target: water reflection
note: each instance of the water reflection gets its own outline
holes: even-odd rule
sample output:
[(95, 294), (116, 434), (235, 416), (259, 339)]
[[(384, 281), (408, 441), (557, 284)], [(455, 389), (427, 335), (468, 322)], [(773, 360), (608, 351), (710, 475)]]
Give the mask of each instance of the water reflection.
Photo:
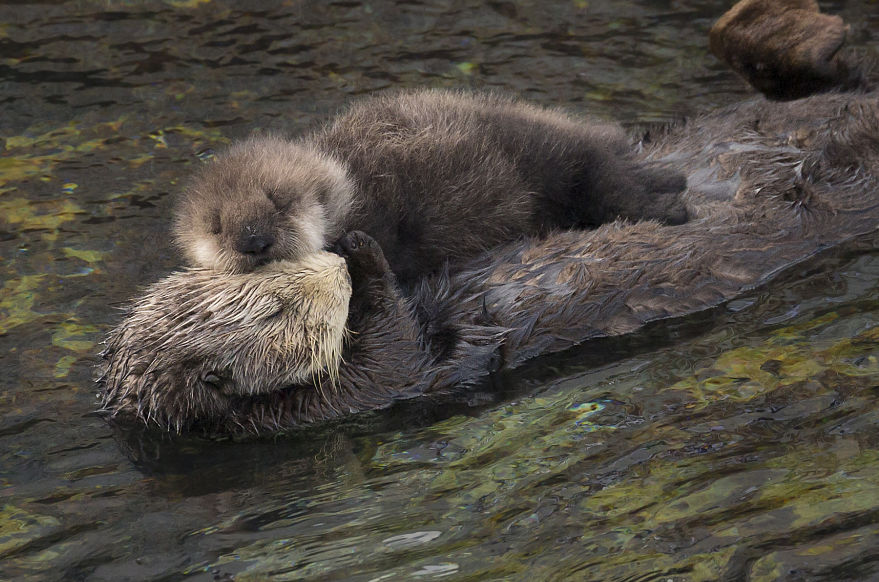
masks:
[[(3, 107), (0, 166), (0, 488), (0, 578), (17, 580), (226, 579), (673, 579), (868, 579), (876, 576), (877, 484), (875, 387), (879, 373), (876, 330), (879, 259), (871, 236), (798, 267), (777, 282), (725, 307), (534, 363), (448, 403), (415, 403), (276, 440), (234, 443), (115, 433), (94, 415), (91, 365), (102, 334), (118, 317), (117, 307), (144, 285), (180, 265), (168, 241), (169, 202), (184, 176), (226, 142), (256, 130), (302, 131), (355, 95), (390, 87), (434, 86), (494, 88), (632, 123), (667, 121), (737, 99), (748, 90), (706, 53), (705, 31), (728, 3), (654, 0), (615, 2), (285, 2), (246, 11), (232, 1), (19, 3), (0, 5), (0, 72)], [(858, 2), (827, 5), (854, 25), (853, 39), (869, 45), (879, 17)]]

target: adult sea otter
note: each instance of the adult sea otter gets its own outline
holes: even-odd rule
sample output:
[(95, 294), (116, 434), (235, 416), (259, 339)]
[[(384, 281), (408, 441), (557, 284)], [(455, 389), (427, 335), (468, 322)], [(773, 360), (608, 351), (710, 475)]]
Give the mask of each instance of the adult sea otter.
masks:
[[(260, 344), (259, 326), (280, 323), (292, 330), (304, 329), (295, 295), (264, 319), (250, 318), (248, 328), (211, 325), (216, 318), (254, 315), (236, 301), (218, 301), (197, 313), (157, 285), (108, 338), (102, 384), (104, 409), (115, 418), (140, 420), (173, 430), (270, 432), (389, 405), (396, 400), (444, 391), (541, 354), (559, 351), (588, 339), (629, 332), (652, 320), (681, 315), (713, 306), (763, 282), (785, 268), (829, 246), (875, 229), (879, 216), (879, 95), (871, 86), (870, 70), (840, 51), (827, 58), (842, 59), (846, 92), (832, 91), (782, 103), (757, 98), (697, 117), (643, 146), (643, 161), (673, 165), (688, 176), (688, 188), (683, 196), (691, 221), (672, 227), (652, 221), (608, 223), (590, 231), (571, 230), (496, 247), (449, 276), (434, 277), (403, 298), (378, 242), (363, 232), (348, 233), (336, 244), (349, 269), (319, 279), (334, 292), (350, 280), (349, 335), (341, 359), (329, 363), (301, 351), (290, 354), (290, 369), (307, 370), (313, 378), (247, 377), (241, 372), (260, 363), (231, 358), (227, 349), (200, 351), (186, 346), (214, 345), (215, 333), (240, 334), (239, 340)], [(779, 62), (789, 57), (785, 50), (747, 45), (761, 40), (757, 30), (736, 41), (740, 26), (760, 27), (760, 21), (722, 21), (714, 33), (743, 44), (738, 49), (760, 51), (762, 62)], [(187, 321), (186, 336), (193, 340), (173, 350), (164, 349), (142, 325), (155, 314), (154, 327)], [(801, 7), (785, 13), (792, 28), (809, 25), (815, 13)], [(775, 10), (776, 3), (746, 0), (738, 8)], [(795, 35), (802, 46), (826, 41), (819, 35)], [(335, 309), (317, 306), (330, 321), (345, 309), (338, 300)], [(177, 280), (197, 286), (199, 273), (181, 273)], [(253, 283), (271, 275), (263, 267), (246, 276)], [(818, 51), (818, 66), (826, 68), (827, 53)], [(179, 374), (157, 374), (155, 370), (176, 370)]]

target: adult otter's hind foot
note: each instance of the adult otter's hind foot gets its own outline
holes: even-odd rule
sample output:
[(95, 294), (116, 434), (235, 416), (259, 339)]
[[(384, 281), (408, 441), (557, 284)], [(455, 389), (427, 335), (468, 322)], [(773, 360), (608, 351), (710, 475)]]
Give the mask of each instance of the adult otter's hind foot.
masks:
[(856, 72), (850, 70), (840, 52), (845, 41), (849, 28), (839, 16), (822, 14), (816, 0), (741, 0), (718, 20), (709, 32), (709, 44), (712, 53), (727, 64), (753, 86), (771, 99), (790, 100), (842, 86), (859, 84), (860, 80)]

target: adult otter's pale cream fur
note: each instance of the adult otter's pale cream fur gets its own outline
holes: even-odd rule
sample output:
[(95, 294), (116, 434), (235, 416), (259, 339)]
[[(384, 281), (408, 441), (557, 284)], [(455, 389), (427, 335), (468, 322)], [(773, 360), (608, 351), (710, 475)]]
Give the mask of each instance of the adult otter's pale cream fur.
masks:
[(248, 272), (269, 260), (294, 259), (327, 246), (349, 230), (363, 230), (379, 241), (394, 272), (404, 283), (441, 268), (446, 261), (454, 263), (525, 234), (545, 233), (554, 228), (592, 227), (617, 218), (653, 219), (676, 224), (686, 221), (686, 211), (677, 194), (685, 188), (684, 176), (636, 158), (627, 138), (617, 126), (574, 118), (566, 114), (491, 95), (420, 90), (371, 98), (356, 104), (324, 128), (304, 138), (254, 137), (236, 144), (203, 169), (183, 195), (177, 209), (175, 231), (178, 243), (193, 264), (238, 273)]
[(330, 384), (336, 380), (346, 325), (351, 288), (344, 260), (336, 254), (319, 251), (296, 262), (284, 261), (265, 266), (252, 275), (233, 275), (198, 269), (175, 274), (150, 287), (133, 306), (127, 319), (106, 339), (108, 364), (103, 379), (110, 388), (105, 395), (105, 405), (109, 410), (130, 412), (144, 421), (179, 429), (193, 418), (225, 410), (231, 422), (249, 423), (249, 419), (235, 417), (234, 400), (278, 389), (294, 383), (313, 383), (321, 390), (320, 380)]

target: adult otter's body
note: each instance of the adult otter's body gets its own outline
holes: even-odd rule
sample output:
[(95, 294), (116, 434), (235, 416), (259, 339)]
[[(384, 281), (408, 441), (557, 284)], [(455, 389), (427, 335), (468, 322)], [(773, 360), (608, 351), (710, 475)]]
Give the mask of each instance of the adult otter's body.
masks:
[(177, 241), (193, 264), (238, 273), (247, 272), (271, 259), (295, 259), (330, 245), (346, 231), (363, 230), (378, 240), (398, 278), (408, 283), (441, 267), (445, 261), (457, 262), (503, 242), (557, 228), (592, 227), (622, 216), (633, 220), (647, 218), (675, 224), (686, 221), (686, 211), (677, 194), (686, 187), (683, 176), (635, 159), (628, 140), (617, 126), (589, 122), (498, 96), (435, 91), (420, 91), (382, 96), (357, 103), (322, 130), (295, 142), (275, 137), (256, 137), (237, 144), (202, 171), (179, 203), (175, 228)]
[[(831, 93), (780, 104), (757, 98), (695, 119), (669, 132), (643, 153), (646, 160), (664, 160), (686, 171), (689, 181), (686, 203), (694, 221), (671, 229), (652, 222), (605, 224), (591, 231), (558, 232), (542, 240), (524, 240), (498, 248), (467, 264), (461, 271), (418, 288), (411, 299), (402, 299), (377, 243), (361, 233), (350, 233), (339, 244), (347, 259), (353, 287), (348, 324), (352, 332), (335, 384), (300, 382), (280, 389), (276, 382), (257, 382), (217, 397), (215, 377), (238, 381), (240, 360), (222, 368), (222, 350), (209, 357), (193, 350), (199, 341), (211, 341), (217, 330), (190, 318), (174, 296), (160, 293), (154, 298), (193, 323), (186, 332), (195, 339), (178, 350), (161, 350), (137, 318), (138, 310), (111, 336), (106, 354), (108, 374), (104, 378), (105, 409), (118, 416), (157, 420), (165, 427), (198, 427), (213, 431), (258, 430), (273, 431), (391, 404), (395, 399), (438, 392), (540, 354), (558, 351), (591, 338), (630, 332), (647, 322), (710, 307), (764, 281), (786, 267), (840, 241), (874, 230), (879, 222), (879, 93), (866, 89), (847, 94)], [(168, 389), (157, 395), (141, 367), (130, 364), (135, 355), (153, 369), (211, 364), (210, 381), (187, 375), (171, 388), (207, 404), (196, 413), (176, 407)], [(215, 308), (236, 313), (248, 311), (229, 301)], [(120, 399), (121, 386), (135, 385), (139, 389)], [(256, 281), (266, 276), (260, 271), (249, 276)]]

